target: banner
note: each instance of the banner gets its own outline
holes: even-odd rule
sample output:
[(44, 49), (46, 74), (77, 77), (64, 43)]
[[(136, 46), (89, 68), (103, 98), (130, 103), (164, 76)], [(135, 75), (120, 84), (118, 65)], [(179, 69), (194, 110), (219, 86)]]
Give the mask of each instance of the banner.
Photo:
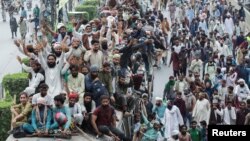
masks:
[(65, 4), (70, 0), (59, 0), (59, 5), (58, 10), (60, 10), (63, 6), (64, 8)]

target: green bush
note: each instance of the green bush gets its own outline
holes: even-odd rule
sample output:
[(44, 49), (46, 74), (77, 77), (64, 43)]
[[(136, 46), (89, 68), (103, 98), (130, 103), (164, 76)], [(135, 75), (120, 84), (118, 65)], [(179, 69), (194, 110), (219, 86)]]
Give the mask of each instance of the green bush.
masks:
[(97, 6), (101, 3), (97, 0), (85, 0), (83, 4), (86, 5), (90, 5)]
[(10, 108), (12, 104), (12, 102), (4, 101), (0, 101), (0, 124), (1, 122), (0, 127), (0, 141), (4, 141), (6, 140), (8, 136), (7, 132), (10, 130), (11, 122), (11, 113)]
[(78, 12), (82, 12), (85, 11), (89, 13), (89, 20), (91, 20), (97, 17), (97, 7), (92, 5), (82, 5), (78, 6), (74, 9)]
[(77, 19), (82, 20), (80, 19), (85, 19), (89, 20), (89, 13), (85, 11), (81, 11), (83, 12), (68, 12), (68, 16), (71, 22), (72, 19)]
[(28, 74), (26, 73), (18, 73), (14, 74), (9, 74), (4, 76), (3, 79), (2, 84), (3, 82), (3, 87), (5, 91), (6, 94), (10, 94), (13, 98), (15, 94), (17, 97), (17, 101), (19, 101), (19, 95), (18, 97), (19, 93), (20, 93), (27, 87), (29, 82), (28, 79)]
[(30, 66), (30, 59), (28, 58), (23, 58), (22, 61), (25, 65)]

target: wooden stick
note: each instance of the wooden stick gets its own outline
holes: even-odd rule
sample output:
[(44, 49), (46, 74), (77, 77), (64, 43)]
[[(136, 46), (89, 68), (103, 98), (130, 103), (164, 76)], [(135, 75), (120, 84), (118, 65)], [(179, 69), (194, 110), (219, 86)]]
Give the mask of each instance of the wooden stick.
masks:
[(88, 135), (78, 127), (76, 125), (76, 129), (81, 133), (84, 138), (85, 136), (87, 140), (92, 141), (92, 139), (88, 136), (90, 135)]

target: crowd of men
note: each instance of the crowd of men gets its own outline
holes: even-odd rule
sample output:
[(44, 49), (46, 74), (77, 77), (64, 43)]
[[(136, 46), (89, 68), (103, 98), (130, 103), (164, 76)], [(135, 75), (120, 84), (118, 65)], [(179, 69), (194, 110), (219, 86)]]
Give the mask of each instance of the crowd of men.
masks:
[[(159, 140), (182, 141), (207, 141), (207, 125), (250, 125), (250, 57), (248, 45), (250, 41), (244, 8), (235, 9), (230, 2), (221, 0), (213, 1), (207, 0), (197, 1), (192, 5), (192, 1), (175, 0), (161, 1), (153, 0), (151, 9), (145, 6), (148, 1), (120, 0), (111, 0), (103, 3), (100, 14), (100, 18), (89, 21), (85, 20), (73, 21), (74, 29), (67, 29), (63, 23), (59, 23), (55, 32), (45, 22), (39, 22), (21, 33), (21, 40), (15, 40), (15, 44), (22, 53), (31, 59), (28, 65), (23, 63), (21, 57), (16, 57), (24, 70), (29, 73), (29, 85), (20, 95), (20, 104), (16, 105), (11, 108), (13, 116), (12, 124), (13, 128), (22, 127), (27, 134), (49, 134), (50, 130), (61, 129), (63, 134), (67, 134), (69, 130), (73, 130), (75, 126), (81, 127), (84, 131), (91, 130), (99, 137), (104, 134), (112, 137), (116, 140), (151, 141)], [(161, 98), (156, 96), (154, 105), (148, 94), (141, 90), (144, 76), (150, 76), (153, 68), (172, 64), (172, 75), (168, 78), (161, 78), (167, 81)], [(114, 109), (122, 111), (124, 118), (134, 116), (133, 137), (128, 137), (116, 127), (117, 116)], [(139, 97), (143, 99), (144, 111), (133, 113), (137, 103), (137, 97), (135, 90), (144, 93)], [(39, 12), (34, 11), (32, 17), (39, 17)], [(20, 23), (28, 18), (21, 14)], [(53, 39), (50, 43), (47, 35), (52, 35)], [(166, 9), (170, 17), (165, 14)], [(171, 52), (170, 58), (166, 55)], [(38, 20), (28, 20), (29, 22)], [(154, 81), (156, 85), (161, 85)]]

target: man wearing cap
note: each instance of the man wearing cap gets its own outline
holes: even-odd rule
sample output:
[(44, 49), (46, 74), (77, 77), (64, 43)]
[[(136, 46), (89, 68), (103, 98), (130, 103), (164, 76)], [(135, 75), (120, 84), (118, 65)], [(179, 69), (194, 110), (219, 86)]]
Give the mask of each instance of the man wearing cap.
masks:
[(78, 94), (74, 93), (70, 93), (68, 97), (69, 98), (69, 102), (68, 106), (72, 117), (73, 124), (76, 125), (81, 125), (83, 120), (82, 110), (81, 106), (78, 101), (79, 97)]
[(234, 92), (237, 96), (238, 97), (238, 101), (240, 102), (242, 101), (246, 101), (247, 96), (248, 96), (250, 95), (250, 91), (247, 84), (246, 84), (244, 79), (239, 79), (238, 81), (238, 85), (235, 87)]
[(49, 87), (48, 94), (52, 97), (53, 97), (59, 94), (62, 90), (62, 78), (61, 71), (63, 67), (64, 63), (64, 59), (66, 48), (67, 45), (63, 44), (61, 44), (62, 49), (62, 53), (58, 62), (57, 62), (56, 58), (57, 58), (55, 55), (51, 54), (48, 55), (46, 60), (43, 56), (42, 50), (39, 51), (38, 55), (41, 65), (45, 72), (45, 83), (50, 86)]
[(50, 108), (46, 105), (46, 101), (45, 98), (41, 97), (40, 96), (37, 100), (37, 105), (33, 108), (31, 116), (31, 124), (27, 123), (26, 122), (23, 126), (24, 131), (29, 134), (31, 134), (36, 133), (38, 136), (42, 134), (48, 134), (48, 131), (50, 127), (52, 118), (52, 112)]
[(53, 101), (50, 95), (47, 94), (48, 88), (49, 88), (47, 84), (43, 83), (42, 83), (39, 88), (40, 88), (40, 93), (35, 94), (32, 98), (32, 105), (35, 106), (37, 105), (38, 99), (40, 97), (41, 97), (45, 98), (45, 102), (47, 106), (51, 106), (53, 105)]
[(98, 76), (99, 70), (98, 66), (94, 65), (93, 64), (90, 68), (90, 72), (85, 76), (85, 91), (89, 91), (87, 92), (91, 91), (91, 87), (92, 83), (95, 79), (99, 79)]
[[(173, 102), (174, 99), (169, 99), (167, 103), (167, 107), (165, 111), (164, 116), (162, 120), (162, 123), (165, 127), (164, 138), (169, 139), (171, 137), (172, 133), (172, 131), (177, 130), (179, 131), (179, 126), (184, 125), (183, 117), (182, 116), (178, 107), (174, 105), (173, 104), (174, 100)], [(178, 131), (177, 135), (178, 137), (178, 133), (179, 133)]]
[(230, 37), (233, 35), (234, 27), (234, 23), (232, 17), (231, 19), (231, 14), (230, 13), (226, 13), (228, 14), (225, 16), (227, 16), (224, 23), (225, 27), (225, 32), (228, 33)]

